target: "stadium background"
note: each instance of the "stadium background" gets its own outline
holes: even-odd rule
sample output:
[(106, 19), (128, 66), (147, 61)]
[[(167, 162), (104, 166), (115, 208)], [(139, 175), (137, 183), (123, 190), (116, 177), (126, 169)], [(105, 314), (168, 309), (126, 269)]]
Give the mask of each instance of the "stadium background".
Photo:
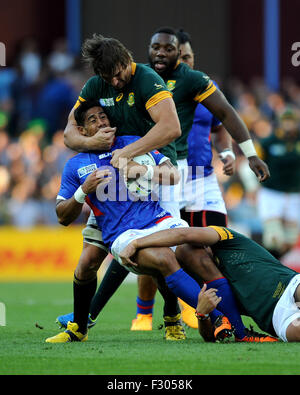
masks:
[[(255, 141), (272, 133), (273, 119), (287, 104), (300, 105), (300, 68), (292, 65), (292, 44), (300, 40), (297, 18), (300, 12), (299, 0), (215, 0), (187, 1), (169, 0), (148, 2), (135, 0), (124, 2), (113, 0), (107, 2), (95, 0), (13, 0), (6, 2), (1, 0), (0, 40), (6, 46), (6, 66), (0, 68), (0, 281), (49, 280), (71, 280), (73, 271), (81, 251), (81, 230), (88, 214), (87, 207), (75, 225), (65, 228), (57, 225), (55, 210), (55, 198), (59, 187), (61, 171), (67, 159), (74, 154), (63, 145), (63, 132), (67, 116), (75, 101), (81, 88), (92, 73), (80, 62), (80, 47), (83, 40), (95, 32), (119, 38), (132, 52), (136, 62), (147, 62), (147, 47), (151, 34), (160, 26), (168, 25), (186, 30), (191, 34), (196, 60), (196, 68), (203, 70), (216, 80), (230, 101), (245, 121)], [(261, 226), (256, 210), (255, 195), (259, 187), (245, 168), (245, 160), (238, 155), (237, 164), (238, 172), (229, 180), (221, 175), (220, 163), (216, 162), (216, 169), (224, 194), (229, 213), (230, 223), (255, 239), (260, 240)], [(300, 261), (300, 243), (286, 259), (286, 263), (295, 268)]]

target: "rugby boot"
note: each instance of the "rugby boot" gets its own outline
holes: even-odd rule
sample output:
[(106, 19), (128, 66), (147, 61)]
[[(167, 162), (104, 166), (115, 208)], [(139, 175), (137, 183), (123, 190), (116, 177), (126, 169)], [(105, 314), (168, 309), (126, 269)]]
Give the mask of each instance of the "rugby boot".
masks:
[(164, 320), (165, 330), (164, 338), (169, 341), (177, 341), (184, 340), (186, 339), (186, 335), (185, 330), (183, 326), (181, 314), (180, 313), (175, 316), (164, 316)]
[(198, 321), (195, 315), (195, 309), (190, 306), (185, 302), (183, 300), (179, 299), (179, 301), (181, 309), (182, 320), (185, 324), (191, 328), (197, 329), (198, 327)]
[[(74, 314), (73, 313), (69, 313), (69, 314), (59, 316), (56, 318), (56, 322), (60, 327), (61, 328), (67, 328), (67, 325), (69, 321), (73, 322), (74, 318)], [(97, 318), (93, 320), (89, 313), (88, 322), (88, 329), (92, 328), (95, 324), (96, 325)]]
[(257, 343), (270, 342), (278, 342), (278, 339), (274, 337), (270, 336), (266, 334), (262, 334), (255, 331), (254, 331), (252, 326), (250, 324), (250, 329), (246, 328), (245, 329), (246, 334), (244, 338), (240, 339), (236, 337), (235, 336), (235, 341), (238, 342), (253, 342)]
[(227, 317), (223, 315), (220, 315), (215, 321), (213, 325), (214, 327), (214, 336), (217, 341), (222, 341), (232, 336), (234, 329)]
[(137, 316), (136, 318), (132, 320), (132, 324), (131, 329), (133, 331), (151, 331), (152, 329), (152, 314), (137, 314)]
[(78, 323), (68, 322), (67, 326), (67, 330), (45, 340), (45, 342), (50, 343), (58, 343), (79, 342), (83, 342), (87, 340), (88, 339), (88, 335), (87, 333), (83, 334), (78, 331)]

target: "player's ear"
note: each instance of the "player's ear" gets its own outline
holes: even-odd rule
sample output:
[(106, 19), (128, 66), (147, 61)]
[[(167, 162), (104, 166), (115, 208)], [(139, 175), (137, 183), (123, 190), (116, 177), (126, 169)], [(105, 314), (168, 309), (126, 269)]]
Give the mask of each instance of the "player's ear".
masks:
[(87, 136), (88, 134), (86, 130), (83, 126), (78, 126), (79, 133), (84, 136)]

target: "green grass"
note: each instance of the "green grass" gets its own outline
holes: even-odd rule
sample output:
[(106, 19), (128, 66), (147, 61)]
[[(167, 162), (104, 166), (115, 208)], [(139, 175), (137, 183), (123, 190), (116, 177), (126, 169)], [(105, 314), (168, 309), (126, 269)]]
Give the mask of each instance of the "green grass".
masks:
[[(59, 331), (55, 321), (55, 316), (72, 311), (72, 284), (58, 283), (0, 283), (0, 302), (5, 302), (7, 313), (5, 327), (0, 327), (0, 375), (126, 375), (208, 375), (212, 374), (231, 375), (261, 375), (300, 374), (300, 344), (293, 343), (259, 344), (205, 344), (195, 329), (187, 329), (188, 340), (181, 342), (167, 342), (163, 340), (163, 330), (157, 329), (162, 322), (162, 299), (157, 295), (154, 315), (153, 332), (132, 332), (128, 329), (135, 314), (136, 283), (124, 283), (100, 315), (97, 324), (89, 333), (89, 339), (86, 343), (52, 344), (44, 342), (47, 337), (52, 336)], [(249, 324), (249, 319), (244, 322)]]

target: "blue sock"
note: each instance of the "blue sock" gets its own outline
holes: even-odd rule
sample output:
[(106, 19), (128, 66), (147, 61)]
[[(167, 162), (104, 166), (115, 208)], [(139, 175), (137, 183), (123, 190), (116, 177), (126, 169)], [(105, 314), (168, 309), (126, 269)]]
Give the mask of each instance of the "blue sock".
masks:
[[(198, 301), (198, 295), (201, 290), (199, 284), (182, 269), (179, 270), (168, 276), (164, 278), (168, 286), (173, 292), (177, 296), (188, 304), (196, 309)], [(217, 317), (223, 313), (215, 309), (215, 310), (209, 314), (213, 323)]]
[(235, 329), (235, 333), (236, 337), (241, 338), (245, 337), (245, 328), (243, 323), (239, 312), (237, 306), (234, 296), (229, 283), (226, 278), (221, 278), (214, 280), (207, 283), (207, 289), (212, 288), (217, 288), (217, 295), (222, 297), (221, 301), (218, 305), (218, 309), (227, 317)]
[(155, 301), (155, 299), (149, 300), (147, 301), (143, 300), (138, 297), (137, 297), (136, 301), (137, 305), (137, 314), (153, 314), (153, 309)]

